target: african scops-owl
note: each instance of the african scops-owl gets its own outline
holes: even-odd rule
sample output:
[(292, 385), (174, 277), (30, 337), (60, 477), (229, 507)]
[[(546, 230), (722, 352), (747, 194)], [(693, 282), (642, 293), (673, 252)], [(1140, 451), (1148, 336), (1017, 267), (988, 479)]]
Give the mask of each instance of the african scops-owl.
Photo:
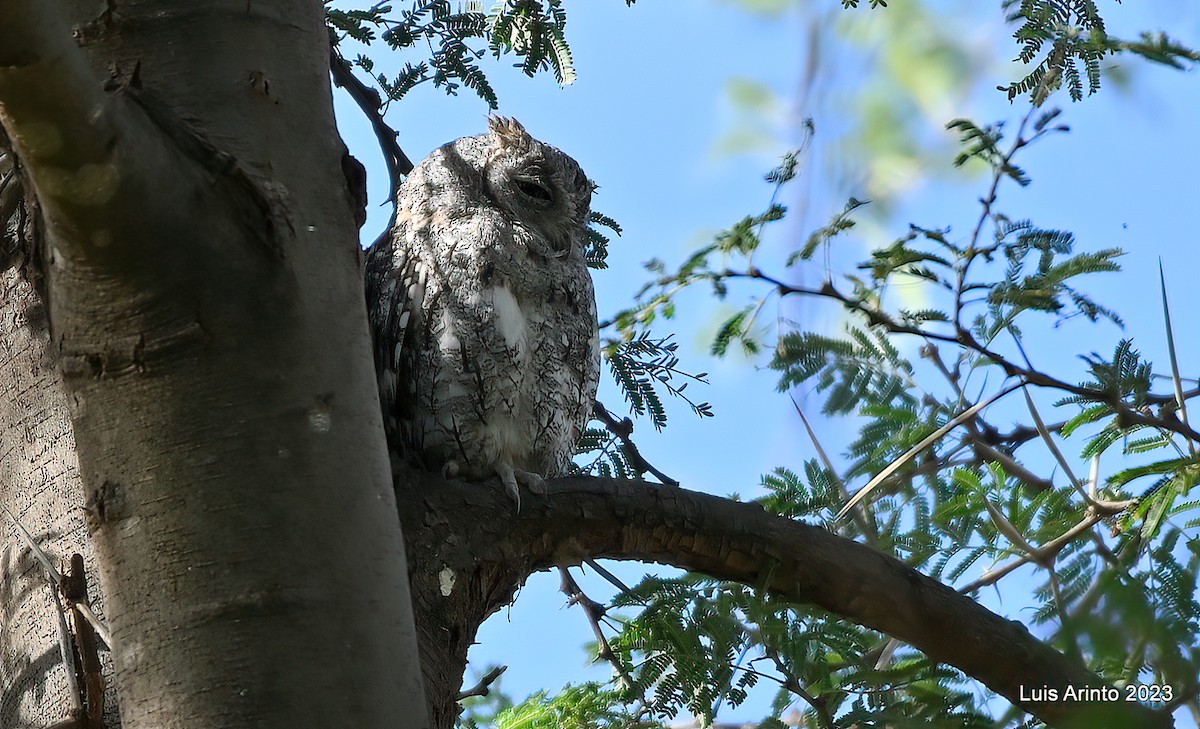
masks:
[(398, 215), (394, 232), (367, 251), (366, 288), (385, 423), (391, 450), (428, 468), (477, 480), (497, 475), (520, 508), (519, 482), (540, 493), (543, 479), (566, 473), (578, 437), (591, 413), (600, 372), (595, 294), (584, 256), (585, 234), (593, 185), (572, 157), (531, 137), (516, 120), (492, 117), (488, 133), (445, 144), (419, 165), (398, 188)]

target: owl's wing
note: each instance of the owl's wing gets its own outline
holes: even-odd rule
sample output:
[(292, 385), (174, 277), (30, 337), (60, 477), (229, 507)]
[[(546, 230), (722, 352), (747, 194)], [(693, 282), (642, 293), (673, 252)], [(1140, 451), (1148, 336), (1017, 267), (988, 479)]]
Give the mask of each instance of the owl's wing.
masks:
[(413, 333), (420, 317), (426, 282), (426, 268), (418, 256), (413, 255), (390, 236), (368, 250), (366, 256), (365, 286), (369, 321), (372, 328), (374, 356), (385, 423), (393, 448), (399, 448), (402, 444), (395, 442), (397, 410), (411, 393), (401, 391), (401, 384), (412, 381), (411, 364), (413, 360)]

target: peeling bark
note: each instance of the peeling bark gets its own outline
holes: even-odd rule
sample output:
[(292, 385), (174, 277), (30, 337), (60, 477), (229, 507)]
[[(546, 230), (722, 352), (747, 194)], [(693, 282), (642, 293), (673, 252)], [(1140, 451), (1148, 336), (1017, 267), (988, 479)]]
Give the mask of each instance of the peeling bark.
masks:
[[(68, 415), (66, 394), (50, 345), (44, 301), (36, 286), (36, 271), (27, 249), (16, 246), (16, 234), (11, 239), (6, 264), (0, 267), (0, 507), (0, 598), (0, 727), (46, 726), (66, 718), (72, 707), (61, 659), (54, 615), (56, 609), (45, 574), (27, 547), (18, 540), (8, 513), (40, 537), (38, 546), (64, 565), (73, 553), (89, 555), (84, 569), (95, 575), (96, 565), (84, 518), (82, 493), (72, 425)], [(12, 171), (12, 160), (0, 140), (0, 176)], [(115, 693), (108, 691), (108, 726), (116, 727)], [(101, 617), (105, 614), (103, 598), (93, 593), (93, 607)], [(0, 214), (0, 230), (16, 213), (15, 206)], [(25, 236), (34, 232), (18, 222)], [(17, 188), (15, 175), (8, 182)]]

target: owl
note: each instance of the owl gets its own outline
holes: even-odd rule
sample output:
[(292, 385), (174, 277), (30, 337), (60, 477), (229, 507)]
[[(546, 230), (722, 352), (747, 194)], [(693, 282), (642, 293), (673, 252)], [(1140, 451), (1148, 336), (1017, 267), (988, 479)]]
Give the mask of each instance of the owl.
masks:
[(397, 188), (398, 215), (392, 234), (367, 250), (366, 293), (382, 407), (391, 451), (419, 465), (476, 481), (497, 476), (520, 509), (520, 484), (541, 494), (545, 479), (566, 473), (576, 441), (592, 410), (599, 376), (599, 351), (595, 294), (583, 251), (593, 184), (573, 159), (554, 147), (532, 138), (516, 120), (492, 117), (487, 134), (459, 139), (436, 150)]

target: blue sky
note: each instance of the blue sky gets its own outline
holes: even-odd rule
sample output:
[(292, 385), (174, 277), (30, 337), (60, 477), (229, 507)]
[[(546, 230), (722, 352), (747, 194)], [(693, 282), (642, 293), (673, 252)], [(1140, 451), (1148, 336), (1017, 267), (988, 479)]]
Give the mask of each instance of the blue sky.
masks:
[[(595, 273), (601, 319), (627, 304), (646, 276), (640, 264), (653, 256), (674, 264), (714, 233), (765, 207), (772, 191), (761, 178), (782, 152), (800, 142), (800, 120), (813, 115), (818, 133), (805, 178), (795, 187), (794, 214), (776, 229), (763, 261), (779, 260), (809, 229), (826, 221), (849, 195), (871, 198), (865, 165), (840, 145), (867, 112), (848, 103), (855, 90), (889, 78), (881, 69), (907, 60), (874, 52), (870, 42), (871, 12), (824, 15), (822, 23), (864, 22), (864, 45), (834, 46), (831, 29), (818, 28), (824, 61), (811, 85), (805, 73), (813, 11), (755, 14), (734, 3), (704, 0), (682, 5), (644, 0), (631, 8), (611, 1), (571, 4), (568, 33), (580, 79), (563, 90), (548, 76), (530, 80), (502, 61), (489, 67), (505, 114), (517, 117), (534, 135), (572, 154), (600, 187), (593, 207), (620, 221), (626, 233), (611, 246), (609, 269)], [(1081, 249), (1120, 247), (1128, 251), (1122, 274), (1096, 278), (1085, 288), (1121, 311), (1128, 331), (1073, 320), (1058, 328), (1026, 326), (1036, 365), (1066, 368), (1067, 380), (1077, 379), (1076, 354), (1095, 350), (1107, 355), (1118, 338), (1133, 334), (1141, 351), (1156, 362), (1166, 362), (1157, 285), (1157, 257), (1163, 257), (1176, 325), (1196, 322), (1200, 268), (1200, 77), (1126, 60), (1136, 88), (1126, 93), (1112, 85), (1079, 105), (1060, 100), (1072, 131), (1028, 150), (1023, 165), (1035, 180), (1030, 189), (1002, 191), (1002, 206), (1014, 217), (1076, 232)], [(634, 438), (650, 461), (688, 488), (722, 494), (757, 495), (760, 476), (778, 466), (798, 467), (814, 455), (788, 399), (775, 393), (775, 377), (741, 356), (715, 362), (704, 354), (720, 313), (748, 300), (749, 290), (734, 290), (725, 308), (698, 294), (673, 325), (686, 367), (710, 373), (711, 387), (690, 387), (688, 393), (711, 402), (717, 417), (701, 421), (677, 406), (663, 434), (641, 423)], [(966, 61), (980, 66), (979, 82), (911, 112), (923, 138), (945, 145), (948, 154), (916, 170), (899, 163), (892, 179), (894, 204), (863, 223), (864, 240), (849, 244), (848, 261), (858, 260), (864, 245), (904, 234), (909, 221), (931, 227), (950, 225), (964, 236), (976, 219), (984, 180), (949, 170), (953, 138), (941, 128), (951, 118), (965, 115), (983, 123), (1020, 114), (994, 87), (1013, 78), (1008, 61), (1015, 54), (995, 1), (943, 18), (950, 32), (979, 39)], [(509, 665), (501, 687), (519, 700), (533, 691), (610, 676), (607, 667), (588, 667), (582, 645), (593, 639), (582, 611), (566, 608), (554, 573), (532, 576), (513, 606), (487, 621), (470, 656), (473, 666)], [(388, 114), (406, 152), (416, 161), (445, 141), (484, 130), (488, 109), (468, 91), (450, 99), (431, 87), (420, 87)], [(1173, 11), (1157, 15), (1141, 5), (1104, 3), (1110, 34), (1164, 28), (1189, 45), (1200, 46), (1200, 11), (1190, 3), (1163, 3)], [(373, 202), (386, 199), (385, 180), (370, 133), (343, 97), (337, 112), (351, 151), (368, 165)], [(841, 315), (827, 303), (805, 302), (785, 313), (816, 329), (835, 329)], [(1176, 331), (1182, 369), (1200, 371), (1200, 344), (1194, 330), (1182, 336)], [(818, 427), (827, 450), (839, 451), (852, 434), (845, 423), (823, 422)], [(724, 722), (760, 719), (762, 702), (719, 716)], [(612, 593), (607, 584), (585, 575), (580, 584), (602, 602)], [(364, 239), (370, 241), (386, 222), (387, 208), (375, 208)], [(628, 581), (637, 581), (646, 568), (630, 563), (614, 570)], [(622, 399), (609, 384), (600, 397), (614, 411)], [(731, 102), (732, 87), (747, 104)], [(801, 400), (814, 413), (820, 402)]]

